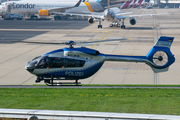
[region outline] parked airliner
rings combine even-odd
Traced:
[[[39,15],[49,15],[49,11],[54,12],[63,12],[68,9],[75,8],[73,7],[78,7],[80,4],[82,0],[78,0],[80,1],[72,2],[58,2],[60,1],[56,2],[55,1],[47,2],[49,1],[45,2],[36,1],[38,2],[29,1],[31,2],[25,1],[11,1],[5,2],[0,5],[0,16],[4,16],[9,13],[13,13],[28,14],[38,14],[39,12]]]
[[[46,0],[42,2],[42,0],[33,1],[22,0],[24,1],[10,1],[2,3],[2,5],[0,5],[0,16],[4,16],[9,13],[16,13],[33,15],[35,14],[39,14],[39,16],[48,16],[52,14],[71,13],[84,13],[84,11],[97,12],[103,12],[107,6],[107,0],[99,0],[95,2],[86,2],[86,0],[81,0],[77,1],[73,0],[66,2],[68,1],[62,1],[60,2],[56,0],[49,2]],[[130,0],[111,0],[110,3],[110,5],[116,5],[118,6],[124,2],[129,1]]]

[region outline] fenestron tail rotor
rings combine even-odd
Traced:
[[[167,64],[168,62],[168,54],[167,56],[166,52],[162,51],[157,51],[153,56],[153,60],[154,64],[156,64],[158,66],[163,66]]]

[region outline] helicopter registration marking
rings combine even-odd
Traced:
[[[83,76],[85,74],[82,72],[77,72],[67,71],[66,70],[65,75],[72,76]]]

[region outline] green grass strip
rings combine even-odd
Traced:
[[[81,111],[87,111],[106,112],[129,113],[157,114],[180,115],[180,90],[178,89],[120,89],[122,88],[114,89],[58,89],[41,89],[36,88],[32,89],[27,89],[21,88],[17,89],[11,88],[0,88],[0,108],[23,109],[37,109],[58,110]]]

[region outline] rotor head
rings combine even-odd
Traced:
[[[72,41],[69,41],[69,42],[65,44],[70,46],[69,47],[69,48],[73,48],[73,45],[76,45],[76,42]]]

